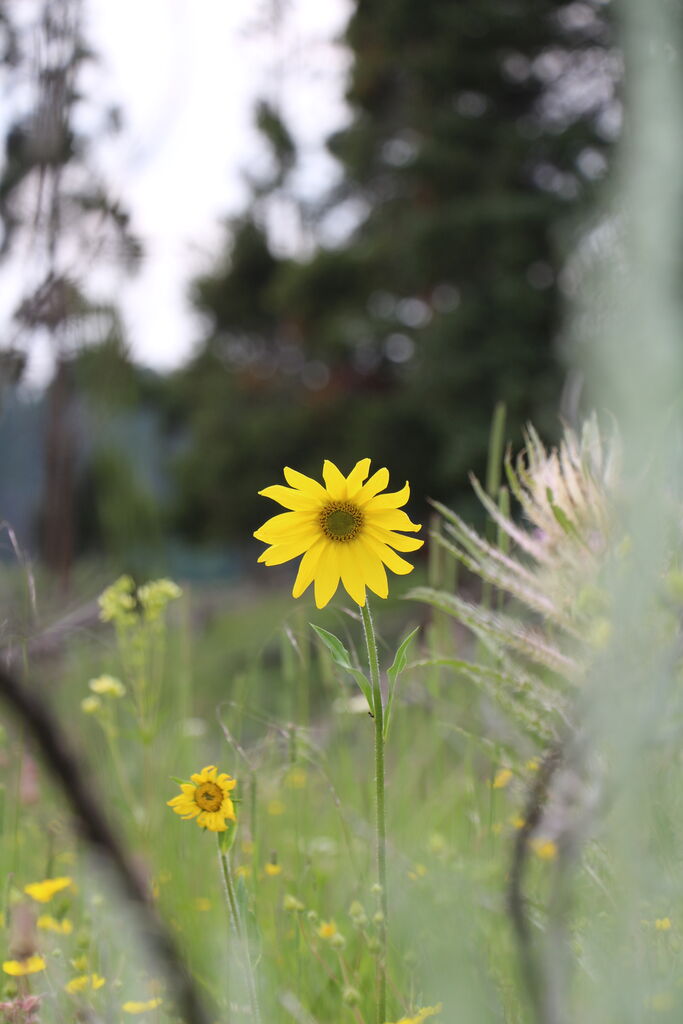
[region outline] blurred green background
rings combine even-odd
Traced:
[[[253,559],[240,559],[252,532],[266,513],[256,491],[278,480],[285,464],[317,475],[326,456],[346,471],[365,455],[390,469],[395,485],[411,479],[415,517],[425,517],[427,496],[457,504],[470,501],[467,471],[482,474],[495,402],[508,406],[507,436],[519,447],[521,426],[529,418],[549,441],[559,433],[560,416],[574,420],[580,384],[564,339],[563,307],[576,285],[570,260],[589,234],[591,210],[604,181],[620,120],[620,58],[613,37],[611,7],[601,2],[394,0],[354,1],[341,45],[346,61],[346,125],[326,139],[335,163],[334,179],[323,195],[309,201],[296,182],[301,160],[296,131],[272,88],[256,101],[253,118],[262,160],[249,165],[242,211],[228,217],[206,271],[184,283],[199,326],[191,356],[169,373],[136,362],[139,338],[130,336],[118,304],[118,285],[92,291],[92,272],[134,272],[145,264],[145,240],[128,213],[126,192],[102,173],[102,139],[126,135],[126,109],[111,108],[84,118],[100,99],[87,88],[100,58],[89,43],[87,0],[35,4],[31,35],[21,4],[3,4],[1,70],[16,105],[7,105],[0,196],[5,266],[29,249],[31,264],[17,304],[7,308],[1,368],[0,515],[12,525],[21,544],[67,584],[78,557],[105,558],[135,572],[165,571],[195,579],[238,575]],[[50,352],[44,387],[27,386],[25,366],[36,337]],[[272,231],[274,211],[288,209],[302,240],[285,252]],[[289,5],[264,4],[264,19],[286,19]],[[211,139],[196,160],[211,159]],[[330,221],[342,224],[330,241]]]

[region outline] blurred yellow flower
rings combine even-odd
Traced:
[[[328,922],[322,921],[317,930],[318,936],[323,939],[328,940],[332,939],[337,934],[338,930],[335,921],[330,921]]]
[[[44,970],[46,966],[45,960],[41,956],[33,955],[20,960],[11,960],[3,962],[2,968],[5,973],[12,976],[24,976],[40,972]]]
[[[74,977],[64,986],[66,991],[72,994],[90,990],[94,991],[100,989],[106,982],[107,980],[95,973],[91,974],[86,974]]]
[[[367,480],[371,460],[366,458],[358,462],[346,478],[330,460],[325,460],[323,467],[324,485],[290,468],[284,468],[284,476],[290,487],[275,485],[258,492],[291,510],[271,518],[256,531],[254,536],[270,546],[258,558],[267,565],[277,565],[303,555],[292,593],[297,598],[313,583],[317,608],[325,607],[337,591],[340,580],[350,597],[362,607],[366,602],[366,587],[383,599],[389,595],[385,566],[396,574],[408,574],[414,567],[396,553],[418,550],[424,542],[394,531],[419,531],[421,526],[413,523],[400,508],[407,502],[410,493],[408,482],[399,492],[380,494],[389,483],[389,472],[382,467]]]
[[[161,1005],[163,999],[156,997],[143,1002],[141,1001],[127,1001],[122,1006],[123,1011],[130,1014],[140,1014],[156,1008]]]
[[[238,866],[235,873],[237,877],[240,877],[245,879],[251,877],[252,873],[252,869],[251,865],[244,864]]]
[[[272,877],[279,876],[282,872],[282,868],[279,864],[271,862],[267,862],[264,869],[267,876]]]
[[[307,773],[301,769],[297,769],[295,768],[290,771],[286,777],[286,783],[289,788],[296,789],[302,789],[306,787],[307,781]]]
[[[102,706],[101,700],[98,696],[90,695],[81,700],[81,710],[86,714],[95,714]]]
[[[425,1007],[417,1011],[417,1012],[414,1016],[404,1017],[394,1024],[420,1024],[428,1018],[439,1014],[443,1008],[443,1003],[438,1004],[430,1007]]]
[[[227,831],[226,819],[236,821],[234,805],[229,795],[237,783],[232,777],[225,773],[220,774],[215,766],[206,766],[202,771],[191,776],[191,783],[180,783],[181,793],[167,802],[174,812],[187,820],[195,819],[198,826],[216,832]]]
[[[556,843],[551,840],[544,840],[539,838],[532,840],[531,845],[534,852],[539,859],[549,861],[556,859],[558,851]]]
[[[69,877],[63,876],[29,884],[24,887],[24,892],[30,896],[35,900],[42,903],[46,903],[57,893],[71,886],[73,880]]]
[[[88,964],[88,959],[87,955],[83,954],[75,958],[70,961],[71,965],[78,971],[82,972],[86,971]]]
[[[38,928],[43,930],[50,931],[60,934],[67,935],[71,934],[73,930],[73,925],[71,921],[66,918],[60,921],[49,915],[40,915],[36,923]]]
[[[669,931],[672,927],[672,923],[670,917],[666,917],[655,920],[655,929],[659,931]]]
[[[92,692],[100,696],[110,696],[118,698],[125,696],[126,690],[124,685],[115,677],[108,675],[103,675],[89,681],[89,687]]]
[[[505,788],[509,783],[513,777],[513,772],[509,769],[505,768],[497,771],[494,777],[492,785],[494,789],[498,789]]]

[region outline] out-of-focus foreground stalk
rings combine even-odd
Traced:
[[[668,793],[683,785],[674,721],[679,683],[673,648],[681,630],[661,594],[671,542],[681,552],[681,400],[683,341],[681,240],[683,214],[683,6],[676,0],[620,0],[617,11],[625,60],[625,120],[614,197],[607,215],[611,240],[584,325],[591,324],[589,371],[598,408],[615,414],[623,442],[623,487],[620,495],[625,540],[607,575],[612,627],[610,646],[594,667],[585,692],[584,730],[568,755],[595,804],[589,833],[599,853],[599,871],[611,894],[602,908],[581,907],[587,919],[577,963],[578,983],[572,996],[564,985],[564,1007],[555,1019],[592,1021],[648,1019],[651,1008],[666,1012],[667,1000],[657,994],[657,979],[641,948],[644,907],[670,907],[683,892],[683,864],[665,823],[676,815]],[[567,1004],[577,998],[581,1004],[570,1011]]]

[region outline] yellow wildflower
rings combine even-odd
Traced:
[[[80,972],[86,971],[88,966],[88,959],[87,955],[83,954],[75,958],[71,959],[70,963],[74,968]]]
[[[498,789],[505,788],[509,783],[513,777],[513,772],[509,769],[505,768],[497,771],[494,777],[492,785],[494,789]]]
[[[24,892],[30,896],[35,900],[42,903],[46,903],[57,893],[71,886],[72,882],[72,878],[64,876],[55,878],[47,879],[43,881],[29,884],[24,887]]]
[[[60,921],[49,915],[40,915],[36,923],[38,928],[43,930],[50,931],[60,934],[67,935],[71,934],[73,930],[73,925],[71,921],[66,918]]]
[[[44,970],[46,966],[45,960],[41,956],[33,955],[20,960],[11,960],[3,962],[2,968],[5,973],[12,976],[24,976],[40,972]]]
[[[300,912],[305,909],[305,905],[297,898],[291,894],[286,894],[283,899],[283,909],[287,911]]]
[[[301,769],[293,769],[287,774],[286,781],[287,786],[293,789],[305,789],[307,782],[307,773]]]
[[[358,462],[346,478],[330,460],[325,460],[323,467],[324,485],[287,467],[283,471],[289,487],[274,484],[259,493],[276,501],[290,511],[271,517],[253,536],[269,545],[258,560],[268,565],[277,565],[303,555],[292,593],[297,598],[314,582],[316,607],[321,608],[328,604],[341,582],[352,599],[362,607],[366,602],[366,587],[382,598],[389,596],[385,566],[396,574],[408,574],[414,567],[395,552],[417,550],[424,542],[394,531],[419,531],[421,526],[413,523],[400,508],[407,502],[410,493],[408,482],[399,492],[380,494],[389,483],[389,473],[383,467],[368,478],[371,460],[366,458]]]
[[[229,795],[237,783],[232,777],[225,773],[220,774],[215,766],[207,766],[202,771],[191,776],[191,783],[181,783],[181,794],[166,802],[172,809],[185,820],[195,819],[199,826],[215,832],[227,831],[226,819],[236,821],[234,805]]]
[[[86,714],[95,714],[102,706],[102,701],[98,696],[90,695],[81,700],[81,710]]]
[[[663,918],[655,920],[655,929],[659,931],[669,931],[672,927],[672,923],[669,917],[665,917]]]
[[[338,930],[335,921],[330,921],[328,922],[322,921],[317,930],[318,936],[323,939],[328,940],[332,939],[337,934]]]
[[[556,843],[551,840],[544,840],[539,838],[532,840],[531,845],[534,852],[539,859],[547,861],[555,860],[558,852]]]
[[[144,1001],[127,1001],[122,1006],[123,1011],[130,1014],[140,1014],[156,1008],[161,1005],[163,999],[156,997],[143,1002]]]
[[[439,1014],[443,1008],[443,1004],[439,1002],[439,1004],[418,1010],[414,1016],[404,1017],[394,1024],[420,1024],[428,1018]]]
[[[86,974],[74,977],[65,986],[65,990],[72,994],[79,993],[88,990],[95,991],[102,987],[106,982],[104,978],[95,973],[91,974]]]
[[[280,875],[282,872],[282,868],[279,864],[272,862],[267,862],[265,865],[265,874],[270,877],[274,877]]]
[[[539,759],[534,757],[526,761],[526,767],[529,771],[533,772],[537,772],[539,769]]]
[[[116,678],[110,675],[102,675],[89,681],[89,687],[92,692],[100,696],[109,696],[119,698],[125,696],[126,690],[124,685]]]
[[[408,872],[408,877],[414,881],[420,878],[425,877],[427,873],[427,869],[425,865],[421,863],[416,863],[411,871]]]

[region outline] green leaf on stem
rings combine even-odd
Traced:
[[[352,664],[350,655],[342,641],[333,634],[311,623],[312,627],[327,648],[335,664],[353,677],[367,700],[370,711],[374,716],[374,708],[370,683],[364,673]]]
[[[419,630],[419,625],[404,639],[398,648],[392,666],[388,669],[387,674],[389,681],[389,689],[384,721],[384,738],[387,738],[391,716],[397,680],[399,675],[403,672],[407,664],[407,655],[408,649],[413,639]]]

